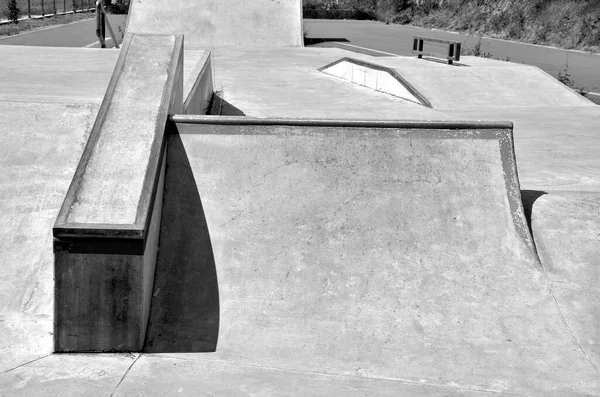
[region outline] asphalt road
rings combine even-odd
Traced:
[[[403,25],[388,25],[379,22],[347,20],[305,20],[305,28],[309,38],[319,38],[336,41],[316,45],[323,46],[333,45],[352,50],[359,50],[357,46],[400,55],[412,55],[412,38],[416,35],[425,35],[429,37],[460,40],[464,47],[472,48],[481,37],[433,30]],[[564,70],[568,58],[568,71],[576,87],[582,87],[593,92],[600,93],[600,56],[576,51],[571,51],[494,39],[483,38],[481,51],[492,53],[494,58],[503,59],[510,58],[511,62],[525,63],[537,66],[554,77]],[[0,44],[9,45],[79,47],[99,47],[95,34],[95,19],[88,20],[0,39]],[[126,15],[110,15],[109,19],[117,37],[121,39],[121,32],[125,31]],[[113,43],[109,40],[107,44],[110,48]]]
[[[464,47],[471,48],[479,41],[480,37],[402,25],[395,25],[369,21],[341,20],[319,20],[305,19],[304,26],[309,38],[348,40],[335,42],[334,46],[354,48],[346,45],[359,46],[400,55],[412,55],[412,42],[413,36],[420,36],[461,41]],[[481,51],[493,54],[493,58],[504,60],[509,56],[511,62],[523,63],[537,66],[554,77],[564,69],[568,57],[568,71],[576,87],[583,87],[590,91],[600,93],[600,56],[576,51],[570,51],[553,48],[494,39],[482,38]],[[329,46],[333,43],[325,43],[318,46]]]
[[[99,47],[95,32],[96,27],[95,16],[91,19],[60,26],[46,28],[39,30],[32,31],[17,35],[0,38],[0,45],[46,46],[65,47]],[[125,32],[126,15],[108,15],[109,21],[118,39],[122,41],[122,36],[119,30],[119,26],[122,32]],[[112,40],[107,40],[107,47],[113,47]],[[110,35],[107,27],[105,36],[109,39]]]

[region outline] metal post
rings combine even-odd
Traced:
[[[106,47],[105,43],[104,22],[104,14],[102,11],[102,5],[101,0],[96,0],[96,35],[99,41],[102,49]]]
[[[44,6],[44,0],[41,0],[42,14],[43,17],[45,15]]]
[[[55,17],[57,13],[56,3],[56,0],[53,0],[53,11]]]
[[[28,17],[31,18],[31,0],[28,0]]]
[[[106,24],[108,25],[108,29],[111,35],[114,45],[114,47],[118,49],[119,47],[119,43],[117,37],[114,32],[111,25],[107,17],[106,19]],[[104,12],[103,0],[100,0],[101,4],[101,10],[104,16],[105,14],[106,16],[105,10]]]
[[[66,0],[63,0],[63,11],[66,15]]]

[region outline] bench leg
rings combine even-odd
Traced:
[[[450,58],[454,57],[454,51],[455,47],[454,44],[449,44],[448,51],[448,57]],[[448,59],[448,64],[450,65],[454,64],[453,63],[452,59]]]

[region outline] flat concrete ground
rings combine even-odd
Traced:
[[[279,49],[215,50],[215,88],[222,91],[231,113],[259,117],[407,120],[506,120],[514,123],[515,147],[521,185],[524,189],[543,190],[600,191],[600,134],[600,108],[562,85],[541,70],[529,66],[472,57],[463,57],[462,66],[454,67],[410,57],[374,57],[332,48],[306,48],[302,49]],[[432,102],[432,109],[322,73],[317,69],[344,57],[361,59],[393,68]]]
[[[204,133],[198,127],[183,128],[170,139],[171,180],[166,189],[164,237],[146,354],[52,355],[52,273],[51,228],[94,118],[104,81],[86,86],[89,102],[63,91],[59,98],[16,80],[12,89],[22,94],[22,102],[0,102],[1,166],[0,265],[7,275],[0,283],[0,396],[82,395],[356,395],[477,396],[498,395],[571,396],[600,395],[599,340],[593,320],[599,313],[597,299],[576,299],[580,285],[597,285],[598,273],[592,262],[573,262],[569,268],[542,266],[516,228],[497,145],[484,141],[384,137],[339,130],[326,135],[278,130],[269,135]],[[465,57],[470,67],[452,68],[413,59],[384,59],[427,94],[435,107],[431,109],[320,73],[317,69],[344,56],[360,56],[336,49],[216,49],[215,54],[215,90],[222,90],[230,109],[251,116],[360,119],[513,120],[515,148],[521,186],[531,190],[550,189],[600,191],[600,111],[528,67]],[[442,81],[449,75],[460,87],[460,99],[453,103],[443,88],[427,81]],[[522,71],[531,85],[508,84],[506,76],[519,76]],[[554,285],[572,289],[572,295],[555,293]],[[470,87],[469,70],[477,77],[478,84]]]

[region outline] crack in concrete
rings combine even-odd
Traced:
[[[596,373],[600,375],[600,368],[596,365],[592,359],[587,353],[576,335],[574,331],[571,327],[562,309],[554,292],[554,282],[550,276],[548,271],[544,265],[542,260],[538,257],[539,262],[544,272],[550,296],[551,296],[553,300],[563,324],[578,347],[578,348],[585,358],[590,364],[592,366]]]
[[[117,384],[115,388],[110,395],[110,397],[113,397],[119,387],[132,368],[138,360],[142,355],[143,354],[139,354],[134,360],[128,368],[124,375],[122,377],[118,384]]]

